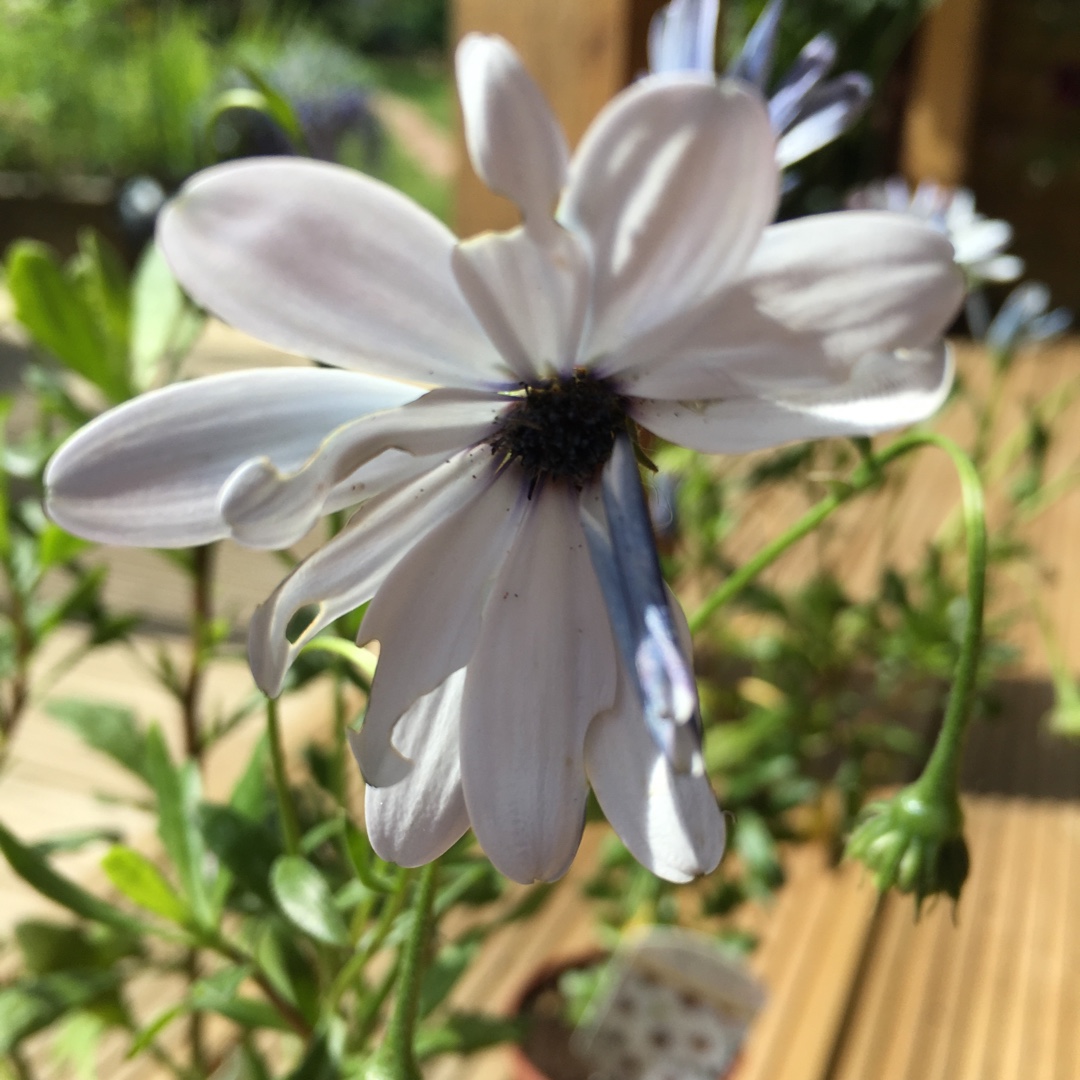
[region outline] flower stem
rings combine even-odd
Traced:
[[[414,1037],[424,965],[424,956],[434,921],[433,910],[438,865],[437,861],[428,864],[421,870],[412,907],[413,922],[399,955],[394,1007],[384,1041],[376,1055],[376,1075],[385,1075],[396,1080],[421,1080],[421,1072],[415,1056]]]
[[[793,526],[744,564],[707,598],[689,621],[693,633],[703,628],[711,617],[794,544],[823,523],[842,504],[879,483],[885,466],[914,450],[932,445],[949,455],[959,477],[966,533],[968,562],[967,608],[960,652],[943,723],[937,741],[918,784],[939,791],[947,784],[956,789],[963,743],[977,676],[982,637],[987,553],[984,492],[976,464],[955,442],[934,432],[916,431],[900,438],[876,454],[867,455],[846,481],[804,514]]]
[[[199,717],[201,691],[204,679],[207,655],[207,631],[213,615],[212,594],[215,547],[211,544],[192,548],[192,606],[190,627],[191,647],[191,662],[187,680],[182,690],[181,703],[186,756],[201,767],[205,741]]]
[[[281,734],[277,700],[267,697],[267,721],[268,737],[275,789],[277,797],[285,850],[288,855],[296,855],[300,853],[300,830],[287,778]]]

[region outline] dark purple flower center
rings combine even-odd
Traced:
[[[596,477],[611,455],[616,435],[627,426],[626,403],[609,382],[595,377],[583,369],[576,369],[572,375],[561,376],[523,387],[524,392],[504,416],[495,435],[490,441],[493,454],[521,468],[530,480],[530,489],[543,478],[568,481],[579,489]]]

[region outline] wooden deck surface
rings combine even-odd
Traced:
[[[946,905],[927,912],[916,927],[909,900],[878,897],[856,868],[831,871],[815,848],[793,851],[789,858],[790,881],[772,911],[758,914],[763,940],[753,964],[770,990],[770,1000],[755,1027],[738,1080],[1067,1080],[1080,1074],[1080,931],[1071,915],[1080,886],[1080,750],[1045,740],[1034,720],[1047,699],[1045,655],[1030,626],[1019,638],[1024,654],[1003,720],[974,733],[968,809],[974,870],[955,924]],[[0,820],[28,840],[73,827],[112,825],[137,843],[152,827],[142,810],[114,801],[133,794],[131,782],[36,708],[23,727],[0,785]],[[877,508],[842,514],[826,543],[806,542],[774,571],[779,579],[805,572],[808,559],[842,559],[853,591],[871,589],[883,560],[914,560],[956,501],[956,482],[944,457],[931,452],[920,456],[899,492],[885,494]],[[461,1004],[507,1008],[540,961],[581,952],[593,941],[588,911],[574,888],[564,888],[529,926],[509,929],[493,941],[458,989]],[[1080,493],[1072,492],[1041,517],[1030,532],[1044,562],[1041,597],[1072,670],[1080,670],[1080,561],[1072,556],[1080,528]],[[160,721],[179,745],[179,720],[132,651],[119,646],[101,650],[66,674],[54,693],[129,703]],[[182,583],[152,552],[105,553],[112,570],[109,593],[118,606],[142,612],[163,628],[180,626],[185,600]],[[218,605],[242,624],[281,575],[273,556],[225,547]],[[1013,372],[1005,399],[1005,413],[1019,415],[1025,401],[1080,375],[1080,347],[1071,344],[1028,357]],[[195,359],[198,372],[287,361],[222,328],[213,327]],[[750,552],[803,511],[806,496],[790,493],[769,497],[739,536]],[[432,1080],[509,1080],[505,1050],[463,1062],[444,1061],[429,1071]],[[0,935],[45,904],[0,866]],[[285,723],[295,745],[321,729],[328,710],[318,688],[290,704]],[[207,693],[224,706],[240,701],[252,685],[240,662],[216,666]],[[216,752],[207,776],[210,793],[223,791],[254,728],[247,728]],[[1072,422],[1051,457],[1050,474],[1080,461],[1080,426]],[[65,869],[92,877],[95,855],[66,857]],[[57,636],[45,664],[75,643],[75,630]],[[963,352],[962,369],[978,380],[981,356]],[[967,420],[958,412],[945,427],[962,430]],[[581,876],[588,861],[588,844],[573,873]],[[155,645],[144,639],[136,645],[144,658]],[[117,1063],[110,1076],[135,1076]]]

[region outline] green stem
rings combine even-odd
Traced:
[[[421,1074],[414,1052],[414,1031],[417,1017],[426,950],[434,922],[432,909],[435,895],[438,861],[427,864],[421,871],[413,904],[413,922],[408,936],[402,946],[398,966],[397,984],[393,1011],[385,1039],[379,1055],[390,1065],[390,1074],[399,1080],[420,1080]]]
[[[971,712],[971,704],[977,680],[983,629],[987,558],[987,540],[983,489],[978,471],[972,460],[952,441],[937,435],[934,443],[950,456],[960,479],[967,546],[968,575],[966,616],[960,652],[942,726],[929,760],[918,783],[940,790],[945,784],[954,792],[958,784],[963,744]]]
[[[793,545],[815,529],[846,501],[879,483],[884,466],[923,446],[934,446],[949,455],[960,479],[968,558],[967,611],[960,653],[942,727],[928,763],[918,783],[937,787],[944,783],[956,784],[973,693],[977,677],[982,634],[987,554],[985,511],[982,485],[976,465],[955,442],[935,432],[916,431],[900,438],[881,451],[865,458],[844,484],[814,506],[790,528],[732,574],[696,611],[689,621],[692,632],[700,631],[712,616]]]
[[[297,856],[300,852],[300,829],[292,799],[287,776],[281,734],[277,700],[267,697],[267,719],[268,737],[276,795],[278,804],[285,849],[287,854]]]

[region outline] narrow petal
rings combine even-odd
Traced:
[[[457,508],[404,555],[383,582],[365,616],[358,639],[361,643],[379,639],[380,657],[364,722],[353,743],[366,781],[380,787],[398,782],[408,772],[408,764],[392,745],[391,735],[400,717],[422,696],[429,693],[469,661],[480,630],[481,616],[490,587],[521,525],[525,502],[518,477],[503,473],[493,480],[489,479],[482,485],[461,491]]]
[[[1013,255],[998,255],[983,261],[979,261],[966,265],[966,269],[977,279],[1002,283],[1014,282],[1024,274],[1025,264],[1021,258]]]
[[[469,664],[462,710],[462,772],[469,815],[478,840],[499,871],[518,881],[554,880],[566,872],[580,841],[588,792],[583,758],[585,733],[594,716],[612,706],[615,696],[616,656],[602,600],[578,520],[577,493],[553,485],[535,494],[518,540],[499,573],[483,615],[482,628]]]
[[[220,492],[219,508],[233,538],[251,547],[274,549],[286,547],[301,539],[327,510],[329,499],[356,470],[390,448],[421,456],[454,452],[477,444],[493,431],[495,419],[506,406],[505,400],[488,393],[438,389],[399,409],[388,410],[337,428],[299,469],[285,470],[268,457],[249,460],[231,474]]]
[[[832,67],[836,57],[836,45],[831,36],[823,33],[816,36],[802,49],[794,63],[769,99],[769,113],[771,122],[775,131],[782,132],[791,124],[800,112],[804,100],[811,90],[818,85]]]
[[[543,228],[551,216],[564,183],[569,154],[564,136],[543,95],[512,48],[501,38],[470,33],[461,41],[456,54],[456,71],[467,148],[475,171],[490,189],[513,200],[520,208],[527,225]]]
[[[805,99],[801,113],[786,133],[780,138],[777,148],[777,161],[781,168],[786,168],[833,141],[850,129],[863,115],[872,95],[872,84],[866,76],[859,73],[848,73],[817,88]]]
[[[77,432],[53,457],[46,471],[47,509],[53,520],[75,534],[104,543],[157,547],[181,547],[207,543],[229,534],[218,506],[219,492],[233,471],[250,458],[267,455],[289,470],[307,459],[331,430],[364,415],[405,404],[417,396],[417,389],[355,373],[304,368],[281,368],[216,375],[151,392],[106,413]],[[362,479],[353,479],[362,492]]]
[[[951,352],[943,342],[933,347],[867,356],[855,366],[849,379],[840,385],[791,393],[781,398],[747,397],[713,401],[634,401],[631,414],[644,426],[665,439],[703,452],[740,453],[782,445],[789,442],[836,436],[870,435],[922,421],[937,411],[947,398],[954,374]]]
[[[674,72],[696,71],[715,74],[715,50],[720,0],[672,0],[665,7],[656,12],[650,23],[648,39],[649,69],[654,74]]]
[[[796,390],[845,383],[861,357],[930,345],[940,337],[958,311],[964,295],[963,276],[954,264],[950,242],[933,228],[906,216],[869,211],[846,211],[801,219],[769,228],[739,282],[702,310],[690,332],[669,351],[667,362],[645,366],[625,376],[624,391],[640,397],[692,400],[739,396],[730,383],[733,377],[769,399]]]
[[[471,386],[504,383],[510,374],[476,322],[453,280],[449,260],[456,238],[439,221],[397,191],[352,169],[300,158],[251,159],[217,166],[197,174],[166,208],[158,224],[158,240],[175,275],[195,300],[225,321],[271,344],[330,364],[426,385]]]
[[[677,772],[702,772],[700,716],[692,668],[676,641],[675,623],[661,574],[652,528],[632,445],[625,434],[619,437],[600,481],[600,506],[596,506],[594,493],[586,491],[581,500],[581,521],[625,669],[631,674],[634,691],[649,733]]]
[[[725,844],[724,820],[706,774],[676,773],[648,733],[625,666],[620,664],[618,690],[614,708],[599,715],[589,727],[585,747],[587,775],[606,818],[638,861],[663,879],[683,883],[713,870],[719,863]],[[686,622],[679,610],[680,621]]]
[[[740,84],[687,74],[644,79],[614,99],[588,131],[572,163],[570,184],[560,209],[560,220],[587,237],[594,266],[593,322],[586,348],[598,370],[609,375],[640,358],[625,346],[647,331],[665,323],[712,294],[740,271],[774,213],[778,191],[774,139],[761,99]]]
[[[478,319],[515,374],[525,382],[572,370],[576,362],[590,294],[590,267],[579,237],[555,225],[541,238],[521,228],[507,233],[487,233],[458,245],[453,255],[453,269],[459,285]]]
[[[405,477],[399,486],[365,503],[344,530],[299,565],[256,610],[250,622],[248,641],[249,660],[257,686],[268,696],[279,695],[285,676],[303,646],[333,621],[371,599],[391,569],[411,547],[465,502],[474,501],[469,489],[489,484],[490,453],[484,448],[439,463],[428,460],[428,470],[418,477]],[[300,612],[312,606],[316,609],[301,633],[289,635],[290,625]]]
[[[760,90],[764,89],[769,80],[772,70],[776,39],[783,8],[783,0],[770,0],[753,26],[741,52],[730,72],[733,76],[749,82]]]
[[[405,867],[417,867],[438,858],[470,828],[461,782],[460,755],[461,704],[466,672],[461,668],[430,693],[423,696],[403,714],[395,729],[394,742],[397,752],[413,764],[406,777],[388,787],[367,787],[365,794],[365,823],[372,846],[379,857]],[[358,733],[349,732],[350,744],[357,743]]]

